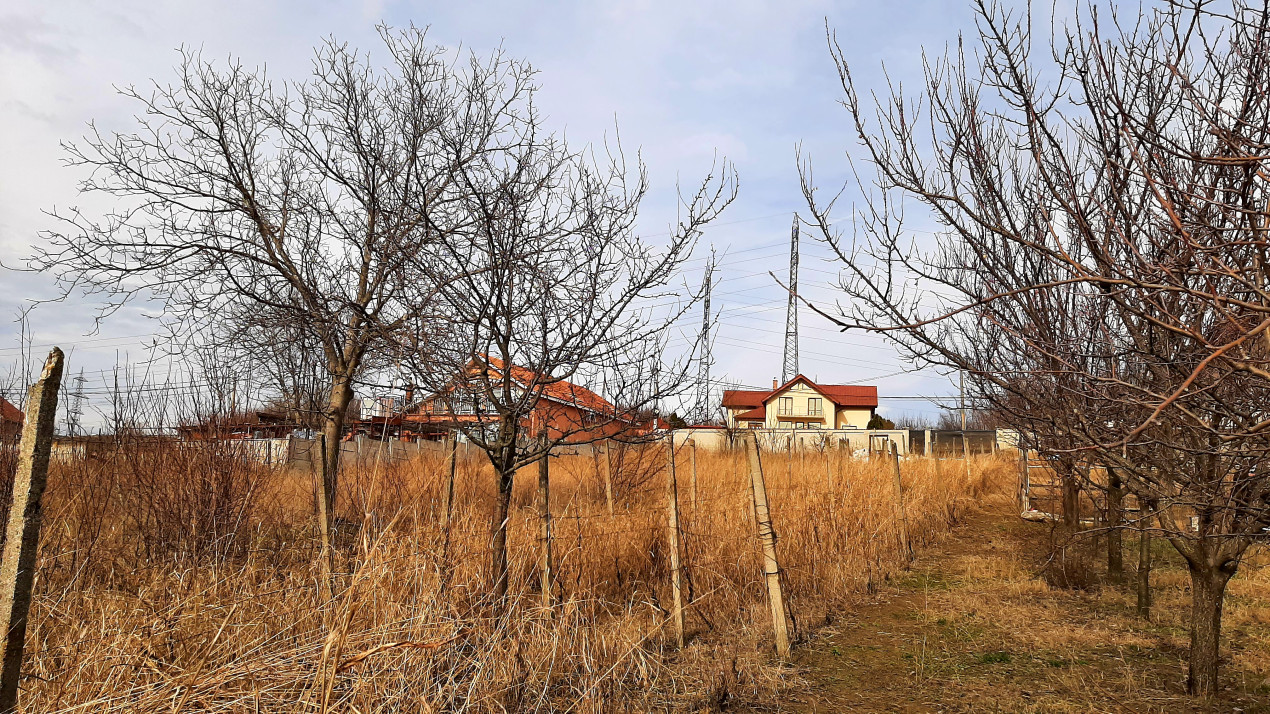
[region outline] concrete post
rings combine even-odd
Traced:
[[[0,631],[3,635],[3,659],[0,665],[0,713],[17,712],[18,691],[42,517],[42,496],[45,489],[56,413],[57,396],[64,365],[64,354],[55,346],[50,353],[39,379],[28,391],[27,410],[22,431],[3,554],[0,563]]]

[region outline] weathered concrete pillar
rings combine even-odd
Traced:
[[[3,634],[3,659],[0,668],[0,712],[6,714],[17,711],[18,690],[42,515],[42,496],[45,489],[56,413],[57,396],[64,365],[63,352],[54,346],[47,360],[39,380],[30,388],[19,450],[19,459],[13,485],[12,501],[0,569],[0,630]]]

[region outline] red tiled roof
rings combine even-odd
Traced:
[[[0,421],[7,422],[12,422],[21,424],[24,420],[24,413],[4,398],[0,396]]]
[[[548,399],[599,413],[616,414],[616,408],[608,401],[594,392],[563,379],[555,380],[548,376],[544,377],[530,370],[513,364],[510,370],[512,380],[522,385],[532,384],[536,380],[541,387],[542,395]],[[501,373],[504,369],[504,362],[498,358],[482,355],[482,357],[494,371]]]
[[[739,414],[734,419],[745,421],[762,420],[766,420],[766,409],[763,405],[759,407]]]
[[[760,408],[777,393],[786,389],[797,382],[803,382],[822,394],[840,407],[876,408],[878,404],[877,388],[873,386],[847,385],[819,385],[800,374],[785,384],[773,390],[724,390],[722,405],[726,408]],[[745,418],[744,414],[736,418]]]
[[[761,407],[765,398],[772,393],[768,390],[725,390],[723,394],[722,406],[726,408]]]
[[[878,407],[878,402],[877,386],[835,385],[816,385],[817,389],[837,405],[847,407]]]

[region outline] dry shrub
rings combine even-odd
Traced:
[[[222,451],[145,450],[56,470],[36,607],[33,613],[24,700],[32,711],[264,711],[647,711],[775,702],[792,674],[770,663],[770,634],[744,454],[699,452],[696,479],[684,454],[679,462],[680,503],[689,591],[689,647],[676,653],[663,629],[669,601],[663,448],[627,449],[614,463],[618,512],[608,516],[601,466],[590,453],[551,459],[556,605],[545,610],[536,591],[539,520],[535,505],[536,467],[519,475],[509,529],[512,598],[504,613],[486,595],[493,476],[487,462],[466,450],[460,455],[451,531],[445,532],[446,457],[439,448],[403,462],[375,459],[346,464],[337,511],[357,532],[338,550],[338,597],[329,604],[318,600],[313,563],[312,474],[307,470],[266,469]],[[801,637],[828,613],[856,602],[872,579],[888,577],[904,565],[899,552],[892,465],[812,452],[801,456],[763,455],[788,600]],[[968,475],[956,462],[904,459],[904,485],[912,539],[917,548],[940,536],[977,500],[1007,494],[1013,479],[1011,459],[977,461]],[[73,492],[94,483],[111,495],[85,498]]]

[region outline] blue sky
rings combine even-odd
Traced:
[[[51,222],[43,211],[78,205],[93,211],[94,203],[76,194],[77,171],[63,167],[60,142],[79,138],[91,120],[103,129],[129,129],[132,107],[113,87],[171,79],[178,45],[201,47],[206,56],[266,65],[275,79],[305,74],[313,45],[330,34],[373,53],[379,50],[375,23],[427,26],[433,42],[485,54],[498,46],[540,69],[540,102],[550,127],[566,133],[572,143],[600,142],[618,126],[626,150],[640,149],[654,188],[640,220],[641,233],[663,234],[674,215],[676,181],[691,185],[707,171],[717,152],[736,163],[741,185],[739,198],[704,238],[724,255],[713,306],[721,311],[714,375],[750,385],[766,385],[780,370],[784,296],[765,271],[785,272],[791,213],[802,210],[794,154],[798,141],[813,158],[819,183],[834,187],[846,177],[845,151],[854,148],[825,41],[826,20],[867,86],[882,88],[881,68],[916,87],[923,49],[937,53],[973,27],[969,4],[934,2],[670,2],[643,0],[616,3],[416,2],[47,2],[17,0],[0,12],[0,262],[16,265]],[[878,337],[837,334],[824,319],[803,311],[802,372],[823,381],[877,384],[888,413],[934,411],[930,404],[887,397],[951,394],[950,380],[931,373],[895,374],[905,367]],[[153,323],[142,306],[116,313],[93,332],[94,302],[79,298],[37,307],[30,322],[35,345],[59,344],[71,353],[70,372],[84,369],[91,385],[119,359],[142,360]],[[39,275],[0,270],[0,375],[18,354],[16,312],[29,299],[55,296],[51,282]],[[805,294],[817,303],[832,303],[834,267],[823,246],[804,238],[801,280]],[[856,187],[850,185],[841,210],[847,213]]]

